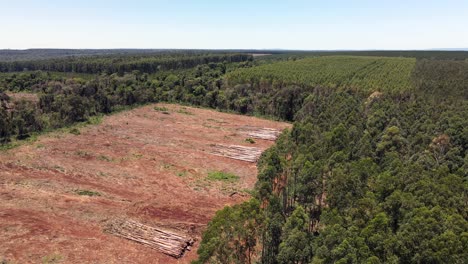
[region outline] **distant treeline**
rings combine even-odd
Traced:
[[[391,57],[404,57],[422,59],[447,60],[464,60],[468,58],[468,51],[437,51],[432,51],[347,51],[325,52],[317,52],[314,54],[321,56],[337,55],[360,56],[368,56]]]
[[[334,56],[339,55],[362,56],[397,57],[421,58],[443,60],[464,60],[468,58],[468,50],[437,50],[393,51],[380,50],[368,51],[323,51],[289,50],[267,50],[245,49],[213,50],[191,49],[186,50],[172,49],[38,49],[16,50],[5,49],[0,51],[0,62],[25,61],[66,58],[78,57],[113,56],[147,56],[185,54],[225,54],[229,53],[256,54],[271,54],[274,56],[264,56],[256,58],[259,60],[282,60],[290,58],[302,58],[312,56]]]
[[[330,56],[365,56],[388,57],[394,57],[413,58],[420,59],[443,60],[468,60],[468,51],[293,51],[271,52],[265,51],[264,53],[272,54],[272,56],[265,56],[257,57],[257,60],[264,61],[270,61],[293,60],[309,57]]]
[[[205,54],[250,53],[263,53],[265,52],[253,50],[249,51],[245,50],[205,50],[191,49],[187,50],[175,49],[28,49],[24,50],[0,49],[0,61],[24,61],[39,60],[65,58],[103,56],[147,56],[166,55],[189,54],[195,55],[198,54]],[[277,51],[275,52],[267,52],[270,53],[280,53]]]
[[[198,65],[210,63],[237,62],[252,60],[252,56],[247,54],[208,54],[202,53],[198,54],[188,53],[176,53],[172,54],[142,55],[117,55],[86,57],[80,57],[40,60],[0,62],[0,72],[37,71],[35,70],[47,71],[66,72],[87,73],[91,74],[102,73],[123,73],[137,70],[146,73],[152,73],[160,71],[192,68]]]

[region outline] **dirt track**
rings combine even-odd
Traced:
[[[256,180],[256,164],[210,155],[210,145],[215,143],[252,146],[265,149],[271,145],[272,141],[256,140],[255,145],[245,142],[246,137],[236,130],[244,126],[254,126],[284,129],[288,124],[207,110],[158,103],[158,107],[166,107],[169,114],[154,109],[154,105],[148,106],[106,117],[101,124],[82,128],[79,135],[64,133],[53,133],[40,137],[38,141],[0,154],[0,261],[4,259],[18,263],[39,263],[46,261],[53,263],[188,263],[195,258],[198,244],[182,258],[177,260],[145,246],[103,232],[103,228],[109,220],[116,218],[128,218],[185,232],[199,239],[202,230],[217,210],[227,205],[238,203],[248,198],[244,191],[252,188]],[[206,177],[210,171],[221,171],[233,173],[239,176],[240,180],[234,183],[209,181]],[[79,195],[84,191],[94,192],[95,196]]]

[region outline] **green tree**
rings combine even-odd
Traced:
[[[293,213],[288,218],[283,228],[282,241],[279,246],[279,250],[277,258],[279,263],[292,263],[296,264],[303,263],[308,263],[313,256],[312,251],[312,245],[311,236],[308,231],[310,223],[309,218],[301,206],[297,206]]]

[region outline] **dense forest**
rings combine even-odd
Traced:
[[[203,53],[150,54],[127,54],[36,60],[11,61],[1,64],[0,85],[0,144],[27,138],[36,133],[89,120],[93,116],[110,113],[128,106],[162,101],[190,104],[246,114],[258,115],[295,122],[293,128],[283,133],[274,147],[264,153],[258,164],[258,180],[251,201],[219,211],[208,226],[200,245],[198,263],[465,263],[468,258],[468,66],[466,52],[368,52],[348,54],[286,53],[254,59],[249,55],[238,53]],[[34,99],[21,99],[25,94]]]
[[[136,70],[146,73],[152,73],[160,71],[182,69],[191,68],[198,65],[211,63],[226,62],[240,62],[250,60],[251,56],[244,54],[231,54],[175,53],[169,55],[165,54],[147,55],[135,54],[85,57],[62,58],[42,60],[0,62],[0,72],[36,71],[37,70],[48,71],[65,72],[88,73],[92,74],[103,73],[121,73],[129,72]]]
[[[434,99],[424,93],[403,98],[377,94],[368,97],[350,90],[335,91],[325,88],[318,88],[304,100],[302,108],[297,113],[294,128],[284,134],[275,147],[265,153],[259,164],[259,173],[255,199],[245,204],[225,209],[217,214],[205,234],[199,251],[201,263],[254,263],[245,258],[260,259],[262,263],[466,263],[468,231],[466,203],[468,156],[468,102],[452,98]]]
[[[275,146],[265,153],[259,163],[259,172],[255,198],[244,204],[227,208],[217,213],[204,234],[197,263],[359,263],[465,263],[468,258],[468,205],[467,201],[468,151],[468,63],[464,62],[420,59],[409,70],[398,71],[399,78],[390,71],[387,75],[376,74],[370,67],[360,80],[362,87],[353,84],[355,73],[340,79],[340,75],[348,69],[345,65],[356,65],[354,58],[330,57],[276,63],[238,70],[227,74],[231,84],[252,91],[250,98],[255,98],[255,94],[265,94],[274,110],[268,114],[295,121],[293,129],[284,133]],[[350,67],[360,71],[361,67]]]
[[[107,114],[125,107],[163,101],[184,103],[224,109],[231,107],[235,110],[239,110],[243,107],[227,101],[220,90],[224,82],[223,77],[226,71],[240,67],[248,67],[252,63],[248,61],[238,63],[226,62],[202,64],[189,69],[164,71],[152,74],[143,73],[137,70],[122,74],[82,75],[71,75],[38,71],[0,74],[0,114],[2,118],[0,125],[0,142],[7,143],[13,138],[24,139],[36,133],[66,126],[79,122],[87,121],[90,117],[102,114]],[[37,99],[27,100],[14,97],[26,93]]]

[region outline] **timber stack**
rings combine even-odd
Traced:
[[[239,160],[250,162],[257,162],[262,152],[262,150],[258,148],[254,147],[248,147],[236,145],[229,145],[213,144],[211,154],[215,155],[229,158]]]
[[[269,128],[255,127],[251,126],[247,126],[240,129],[242,133],[252,138],[267,140],[274,141],[278,138],[281,133],[281,131],[277,129]]]
[[[118,219],[110,222],[105,229],[105,231],[111,234],[143,244],[175,258],[179,258],[183,256],[186,251],[190,249],[194,242],[193,239],[185,235],[155,227],[150,226],[131,220],[122,220]]]

